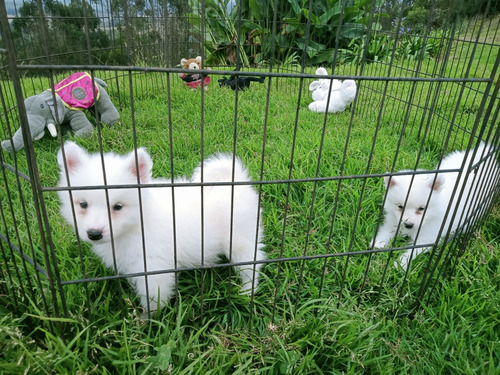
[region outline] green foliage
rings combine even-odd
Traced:
[[[108,64],[131,65],[141,65],[145,63],[150,66],[176,66],[180,61],[181,57],[191,57],[191,46],[186,43],[186,30],[189,30],[187,21],[184,15],[189,9],[187,2],[176,0],[167,2],[163,1],[155,1],[111,0],[110,5],[111,16],[115,30],[110,32],[114,35],[114,46]],[[197,35],[189,35],[190,40],[196,45]]]
[[[347,63],[360,64],[364,57],[366,63],[384,61],[392,55],[393,45],[390,38],[386,35],[377,34],[371,37],[366,48],[366,38],[355,38],[349,43],[348,48],[341,49],[339,59],[341,63]]]
[[[301,65],[303,60],[308,65],[333,64],[336,57],[338,62],[360,63],[362,59],[369,62],[386,60],[391,54],[394,37],[381,34],[382,23],[388,16],[384,14],[381,0],[375,1],[376,11],[370,20],[372,0],[326,0],[310,2],[299,0],[280,0],[276,3],[257,0],[234,2],[227,0],[191,0],[187,2],[130,1],[114,0],[110,2],[109,17],[112,21],[112,27],[103,24],[90,3],[73,0],[67,4],[52,0],[43,0],[43,12],[50,22],[41,20],[37,0],[30,0],[19,7],[19,17],[14,17],[11,26],[19,60],[41,58],[49,52],[52,60],[57,59],[59,63],[72,64],[88,63],[128,65],[176,66],[182,57],[201,55],[200,47],[204,47],[208,65],[235,65],[238,57],[241,65],[266,67],[273,61],[280,64]],[[428,42],[424,45],[417,36],[413,37],[405,34],[398,43],[399,57],[410,60],[419,54],[419,48],[426,49],[423,53],[424,59],[436,56],[434,46]],[[429,9],[416,7],[408,14],[404,25],[406,29],[427,25]],[[47,41],[43,40],[44,29],[49,37]],[[189,43],[184,43],[187,29]],[[275,17],[277,22],[274,30],[272,22]],[[185,14],[189,17],[179,17]]]
[[[14,18],[12,22],[12,33],[18,59],[38,58],[46,56],[48,51],[52,56],[57,55],[58,62],[64,64],[79,64],[83,61],[88,62],[88,57],[80,51],[86,51],[88,43],[92,40],[92,45],[95,49],[94,58],[98,61],[106,60],[104,49],[110,46],[110,40],[104,31],[99,28],[100,21],[91,5],[87,2],[73,0],[67,5],[55,0],[44,0],[43,5],[43,10],[39,10],[37,0],[31,0],[23,3],[19,10],[20,17]],[[47,18],[40,19],[41,11],[47,17],[51,17],[51,22],[46,22]]]
[[[313,2],[311,11],[307,8],[309,3],[296,0],[279,3],[277,18],[279,25],[274,38],[268,22],[274,15],[273,3],[240,2],[228,12],[229,1],[208,0],[204,3],[206,8],[205,27],[205,46],[209,64],[222,65],[229,64],[234,65],[238,56],[242,65],[269,66],[270,58],[289,65],[290,56],[299,63],[301,54],[306,53],[306,65],[333,64],[335,57],[335,50],[338,49],[337,62],[359,64],[363,60],[368,62],[386,61],[392,54],[392,50],[396,48],[396,57],[407,60],[419,58],[427,59],[436,57],[439,47],[439,41],[429,38],[424,42],[424,37],[402,35],[395,47],[394,37],[380,33],[381,26],[379,21],[384,18],[384,14],[376,13],[372,21],[370,34],[365,34],[370,21],[369,16],[371,1],[364,0],[348,1],[342,9],[342,1],[329,2],[321,1]],[[197,15],[202,13],[201,4],[198,0],[191,0],[190,4],[194,13],[190,20],[200,34],[203,20]],[[428,11],[422,12],[415,10],[415,14],[421,17],[421,25],[425,24]],[[381,7],[377,1],[376,7]]]
[[[249,56],[252,52],[252,45],[259,40],[260,36],[259,26],[245,20],[240,27],[241,33],[238,32],[236,20],[237,15],[233,7],[233,12],[228,13],[227,9],[230,0],[219,1],[215,0],[209,0],[204,2],[205,10],[204,14],[201,6],[201,2],[190,0],[190,6],[193,12],[189,18],[190,21],[199,35],[204,35],[206,54],[208,57],[207,64],[220,64],[222,60],[234,64],[238,53],[240,61],[245,65],[249,65],[250,61]],[[250,48],[243,48],[249,43]],[[236,40],[239,33],[240,39]],[[205,14],[203,18],[199,15]]]
[[[312,10],[309,9],[309,2],[300,0],[280,1],[276,8],[278,14],[274,14],[275,4],[271,2],[249,1],[237,2],[233,9],[228,11],[229,1],[211,0],[204,2],[206,9],[205,24],[205,46],[209,61],[215,64],[234,64],[236,60],[236,51],[237,47],[242,65],[266,65],[272,59],[282,62],[291,54],[306,52],[308,64],[319,64],[333,61],[335,48],[348,45],[351,39],[360,37],[365,34],[369,21],[369,15],[372,2],[368,0],[349,0],[342,5],[342,1],[316,1],[312,3]],[[191,22],[201,34],[201,1],[191,0],[190,5],[193,11]],[[275,16],[278,24],[274,37],[270,22]],[[339,36],[339,43],[337,47],[337,32]]]
[[[460,20],[468,19],[476,17],[490,17],[500,13],[500,2],[487,0],[463,0],[459,1],[451,0],[418,0],[410,1],[386,0],[381,7],[381,11],[388,15],[381,20],[384,30],[394,30],[401,21],[401,26],[408,32],[414,35],[424,33],[427,29],[432,30],[448,27]]]
[[[418,6],[416,6],[410,10],[408,16],[404,20],[404,26],[412,32],[416,34],[422,33],[426,31],[427,26],[427,22],[429,15],[429,10]]]
[[[478,16],[491,16],[500,12],[500,2],[496,1],[482,0],[464,0],[460,1],[448,0],[415,0],[410,8],[408,8],[402,25],[413,34],[423,33],[426,29],[433,30],[451,25],[455,23],[460,19],[470,18]]]
[[[403,37],[401,41],[397,47],[396,53],[399,58],[407,60],[421,60],[433,58],[437,57],[438,54],[441,47],[441,43],[439,39],[431,37],[430,38],[426,38],[419,36],[414,36],[408,35]]]
[[[442,42],[446,34],[443,32],[433,32],[427,37],[408,35],[404,35],[400,36],[397,43],[395,39],[385,34],[378,33],[371,36],[367,47],[365,37],[357,38],[353,39],[346,48],[339,50],[339,62],[343,63],[360,64],[364,59],[365,63],[388,61],[394,53],[395,58],[401,60],[424,60],[436,58],[439,54],[443,47]]]
[[[28,0],[19,7],[17,16],[12,19],[12,32],[17,58],[22,60],[63,64],[84,64],[133,65],[143,61],[150,65],[162,66],[166,63],[175,66],[180,60],[181,56],[190,56],[194,48],[197,54],[199,49],[196,35],[190,35],[190,44],[184,43],[189,25],[185,17],[180,17],[189,10],[186,2],[176,0],[167,2],[153,1],[130,1],[114,0],[104,9],[88,1],[74,0],[63,2],[52,0],[42,0],[43,9],[39,9],[37,0]],[[177,42],[165,44],[167,40]],[[100,12],[99,17],[96,13],[97,8]]]

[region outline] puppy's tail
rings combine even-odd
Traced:
[[[204,160],[203,165],[203,182],[244,182],[251,181],[248,171],[239,158],[235,157],[233,162],[233,155],[220,153],[212,156]],[[202,168],[200,164],[195,170],[191,179],[194,182],[202,182]]]

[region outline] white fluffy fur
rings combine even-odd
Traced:
[[[201,186],[126,188],[108,188],[108,199],[104,189],[72,190],[72,201],[68,191],[60,191],[61,213],[68,223],[77,228],[79,238],[92,244],[92,249],[108,267],[115,268],[121,274],[140,273],[146,271],[155,271],[198,266],[202,264],[202,252],[204,265],[214,265],[222,253],[233,263],[265,259],[263,240],[263,229],[259,219],[261,210],[258,203],[258,195],[251,185],[235,185],[233,196],[231,185],[203,187],[203,210]],[[104,184],[101,154],[90,154],[73,142],[66,142],[64,146],[65,160],[61,149],[57,155],[60,168],[59,187],[66,187],[68,177],[71,187],[100,186]],[[152,161],[146,150],[142,148],[137,150],[137,160],[134,152],[124,156],[111,153],[104,154],[106,185],[133,185],[138,183],[138,176],[141,184],[167,183],[172,181],[165,179],[153,179],[151,175]],[[128,278],[145,308],[148,304],[152,310],[164,305],[174,293],[174,272],[147,276],[147,287],[145,276]],[[218,154],[204,161],[203,182],[231,182],[233,171],[233,155]],[[238,267],[242,282],[242,291],[248,292],[257,287],[260,264]],[[237,157],[234,166],[234,182],[250,181],[249,173]],[[177,178],[174,183],[201,182],[202,168],[197,167],[191,179]],[[174,263],[174,251],[177,257],[177,264]],[[73,218],[73,210],[76,218],[76,224]]]
[[[480,167],[469,174],[463,173],[459,180],[459,172],[452,172],[417,174],[413,176],[414,171],[404,170],[409,174],[384,178],[387,190],[386,200],[384,206],[385,220],[373,241],[375,248],[382,248],[388,246],[397,233],[399,226],[399,233],[410,238],[412,244],[429,246],[407,250],[399,259],[401,266],[406,270],[412,259],[422,252],[429,250],[431,246],[440,241],[438,237],[449,205],[450,209],[440,236],[445,236],[449,231],[453,232],[460,226],[464,231],[467,227],[466,219],[471,219],[482,213],[474,212],[479,204],[483,203],[498,179],[500,169],[494,156],[490,156],[487,160],[483,161]],[[467,154],[465,151],[455,151],[444,158],[439,166],[439,170],[460,169],[465,157],[468,155],[464,168],[469,168],[472,159],[473,149]],[[472,165],[478,163],[485,154],[491,151],[491,146],[482,143],[478,149]],[[458,184],[456,192],[452,201],[452,195],[456,184]],[[465,184],[464,192],[459,200],[461,188]],[[457,210],[453,220],[454,209]],[[482,188],[476,190],[477,185]]]
[[[335,113],[344,111],[348,105],[352,103],[356,95],[356,84],[354,80],[346,80],[342,82],[336,79],[319,79],[310,84],[309,89],[312,93],[313,102],[309,104],[309,109],[314,112],[326,112]],[[327,70],[323,68],[319,68],[315,71],[317,75],[327,75]],[[331,91],[330,97],[328,102],[328,92]]]

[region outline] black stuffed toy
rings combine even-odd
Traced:
[[[265,78],[263,77],[250,77],[239,76],[233,77],[228,78],[224,77],[218,80],[220,87],[226,86],[230,87],[233,91],[240,90],[244,90],[249,88],[252,81],[255,82],[263,83]]]

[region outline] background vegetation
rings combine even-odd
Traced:
[[[308,2],[304,0],[235,0],[146,1],[114,0],[108,3],[93,2],[42,0],[43,9],[39,9],[37,0],[27,0],[17,9],[10,9],[15,15],[12,19],[12,31],[18,59],[22,60],[66,64],[90,63],[108,65],[149,65],[173,67],[177,65],[181,58],[201,55],[203,51],[209,65],[233,65],[237,63],[243,66],[268,66],[271,62],[275,64],[300,63],[304,65],[330,64],[334,62],[359,61],[366,46],[370,50],[364,58],[371,62],[389,59],[392,50],[396,50],[399,58],[415,58],[416,51],[425,50],[424,58],[435,58],[440,38],[448,35],[453,26],[468,18],[493,16],[500,11],[499,2],[484,0],[467,0],[463,1],[443,0],[436,1],[424,0],[325,0]],[[425,32],[435,31],[429,38],[421,37]]]

